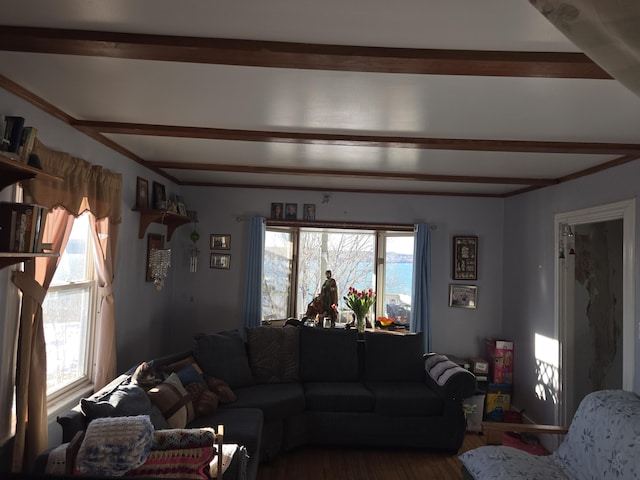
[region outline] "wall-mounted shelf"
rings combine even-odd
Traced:
[[[16,253],[0,252],[0,269],[4,268],[11,265],[33,259],[37,257],[56,257],[59,255],[56,253]]]
[[[17,156],[13,154],[5,152],[0,152],[0,191],[8,186],[18,182],[31,179],[36,177],[56,181],[63,182],[62,178],[48,174],[39,169],[30,166],[19,162]],[[14,264],[19,263],[33,259],[37,257],[45,257],[47,256],[54,257],[59,255],[56,253],[20,253],[0,252],[0,269]]]
[[[37,177],[61,182],[62,178],[48,174],[39,169],[19,162],[10,154],[3,152],[0,155],[0,190],[1,190],[12,184]]]
[[[170,241],[173,233],[176,228],[193,221],[190,217],[162,210],[141,210],[140,213],[139,238],[143,239],[148,226],[152,223],[167,225],[167,241]]]

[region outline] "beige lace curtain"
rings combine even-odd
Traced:
[[[51,150],[37,140],[32,152],[38,155],[43,171],[62,178],[62,182],[38,178],[24,182],[25,201],[50,208],[45,226],[43,242],[52,244],[54,251],[61,252],[66,245],[75,217],[90,211],[99,290],[100,308],[97,320],[97,345],[93,377],[94,387],[98,389],[105,385],[116,375],[115,317],[114,299],[112,283],[115,277],[115,257],[121,212],[122,176],[65,153]],[[46,346],[44,336],[42,305],[47,289],[59,262],[59,258],[41,257],[26,263],[24,272],[14,272],[13,281],[23,293],[18,339],[18,352],[16,378],[16,433],[14,438],[12,472],[29,471],[37,455],[48,447],[48,433],[46,399]]]
[[[640,1],[636,0],[528,0],[537,9],[560,31],[590,58],[614,78],[640,97]]]

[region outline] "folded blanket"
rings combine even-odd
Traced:
[[[76,473],[100,476],[122,476],[126,472],[143,464],[149,455],[152,443],[154,428],[148,415],[140,415],[138,416],[97,418],[88,425],[84,439],[78,453],[76,461]]]

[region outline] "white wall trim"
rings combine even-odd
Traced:
[[[635,314],[635,237],[636,203],[635,198],[629,200],[578,210],[556,214],[554,219],[555,235],[554,252],[558,248],[561,232],[559,227],[563,224],[575,225],[620,219],[623,219],[623,330],[622,334],[623,350],[623,366],[622,385],[623,389],[632,391],[634,380],[634,347],[636,335]],[[555,255],[555,333],[559,341],[560,371],[567,360],[562,347],[566,338],[566,321],[562,307],[563,299],[563,283],[558,255]],[[561,423],[568,421],[564,409],[566,405],[566,390],[565,386],[566,376],[561,373],[560,377],[561,399],[561,406],[556,411],[556,422]]]

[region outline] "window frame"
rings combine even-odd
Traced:
[[[347,231],[352,230],[363,230],[371,232],[374,237],[374,271],[377,294],[384,294],[386,244],[385,239],[390,236],[415,235],[415,226],[411,224],[385,224],[349,222],[340,223],[336,222],[297,221],[295,222],[279,220],[266,220],[266,231],[273,231],[286,232],[292,235],[293,250],[291,268],[291,293],[287,307],[287,318],[298,318],[302,312],[296,311],[298,292],[299,248],[301,231],[307,229]],[[374,305],[376,317],[384,316],[384,302],[376,301]]]
[[[86,330],[82,337],[86,342],[83,346],[84,374],[56,389],[46,395],[48,417],[50,421],[71,405],[75,404],[82,398],[93,392],[94,388],[93,376],[95,363],[96,341],[96,331],[99,314],[98,297],[98,279],[95,265],[94,240],[91,230],[91,222],[87,226],[87,247],[84,253],[86,259],[85,264],[85,274],[83,280],[55,284],[53,281],[47,290],[47,294],[55,292],[75,291],[88,292],[89,298],[87,309],[87,323],[84,327]],[[65,254],[69,241],[60,255],[60,260]],[[86,212],[82,215],[92,215],[92,212]],[[47,319],[43,317],[43,324]],[[74,221],[74,226],[78,217]]]

